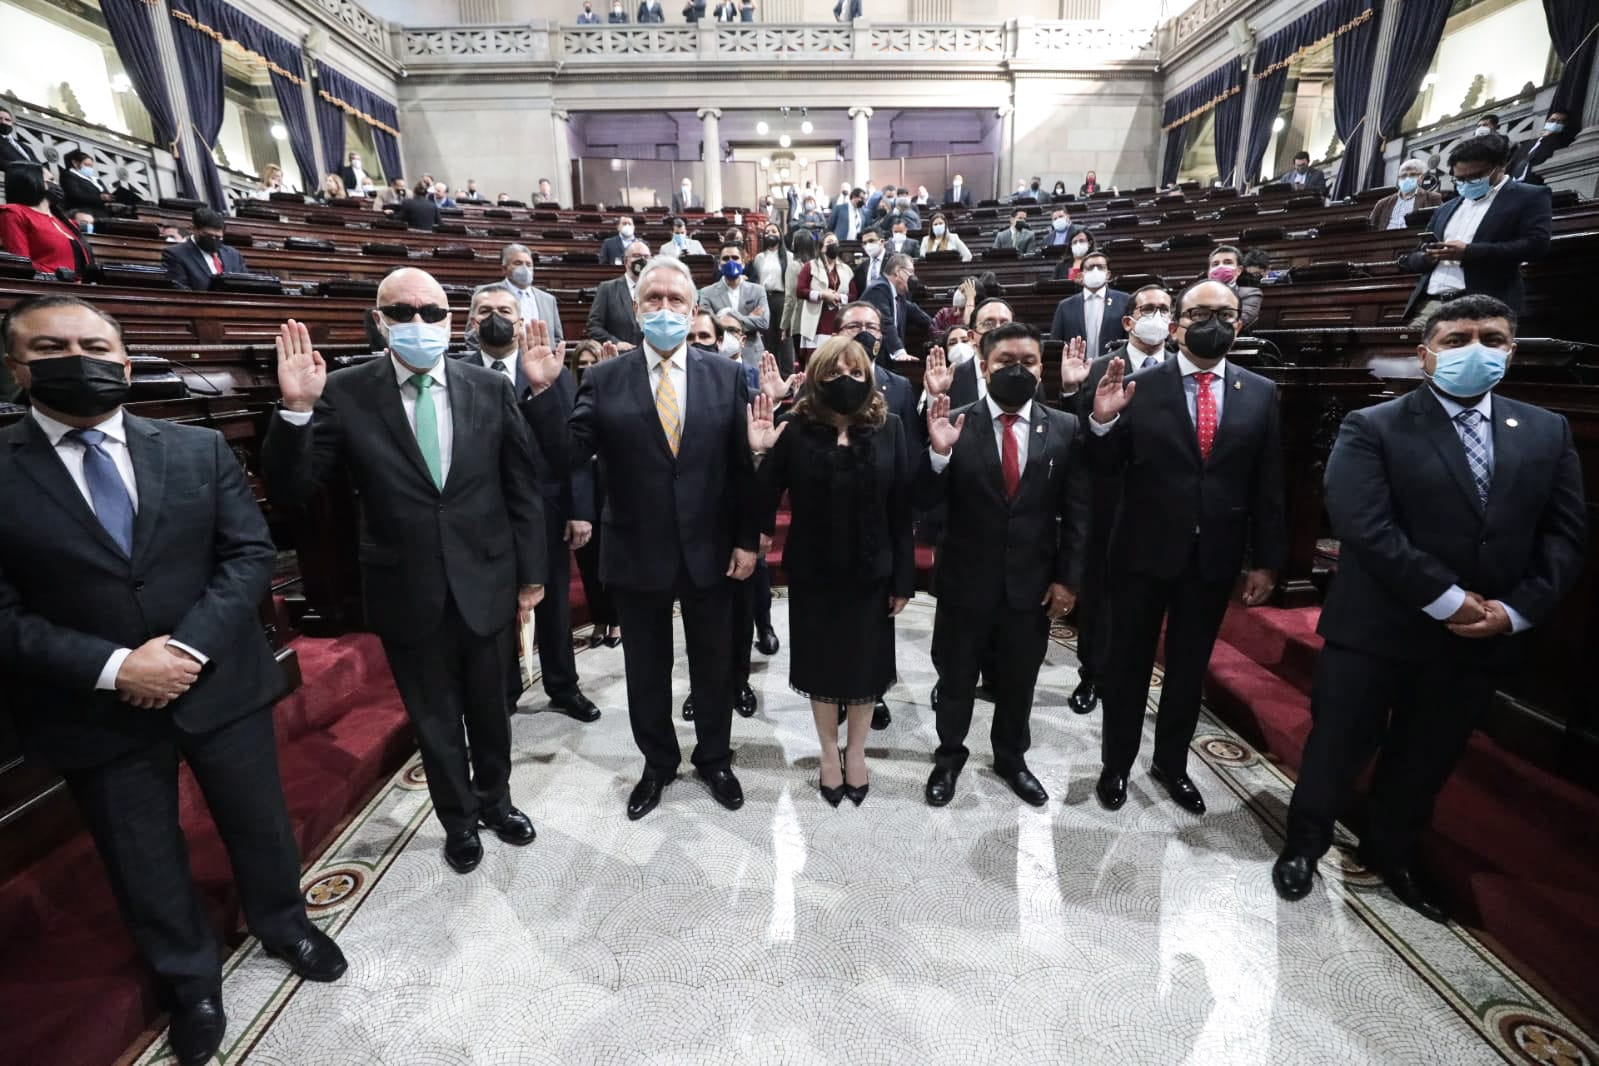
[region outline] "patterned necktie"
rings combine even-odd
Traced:
[[[1208,459],[1213,446],[1217,425],[1217,415],[1215,399],[1211,386],[1215,375],[1207,370],[1194,374],[1197,386],[1196,407],[1198,444],[1203,459]]]
[[[1153,355],[1146,355],[1139,369],[1147,369],[1161,365],[1161,360],[1157,357]]]
[[[134,516],[131,496],[114,461],[102,447],[107,434],[95,429],[76,429],[65,435],[82,446],[84,479],[89,491],[92,507],[98,520],[125,555],[131,557]]]
[[[505,374],[507,369],[505,362],[499,359],[495,359],[491,364],[491,369],[498,373]]]
[[[655,395],[655,403],[662,430],[674,457],[678,455],[680,445],[682,426],[682,417],[679,401],[670,371],[671,361],[661,361],[658,366],[660,376]]]
[[[417,393],[415,412],[415,433],[418,446],[436,487],[442,489],[444,481],[439,437],[437,408],[429,393],[435,382],[429,374],[415,374],[409,380]]]
[[[1007,498],[1014,500],[1020,479],[1019,451],[1013,428],[1020,418],[1018,414],[1000,414],[1000,421],[1003,428],[1002,469]]]
[[[1455,416],[1455,421],[1459,424],[1468,462],[1480,502],[1486,505],[1490,484],[1487,450],[1483,426],[1484,416],[1477,409],[1466,409]]]

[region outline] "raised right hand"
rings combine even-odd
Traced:
[[[748,442],[752,452],[759,454],[769,451],[775,444],[787,426],[786,422],[780,425],[774,424],[774,404],[771,398],[764,394],[757,394],[747,409],[747,432]]]
[[[277,355],[277,378],[284,408],[297,412],[310,412],[326,387],[326,365],[320,354],[313,346],[306,325],[290,318],[281,328],[275,340]]]
[[[200,674],[201,665],[191,657],[173,655],[166,646],[171,636],[163,635],[149,640],[132,651],[123,661],[115,679],[115,688],[124,700],[142,708],[160,708],[188,691]]]
[[[1063,393],[1075,393],[1087,378],[1090,371],[1090,366],[1087,356],[1085,339],[1080,336],[1071,339],[1063,350],[1060,375]]]
[[[964,413],[951,422],[949,417],[951,405],[948,395],[937,395],[928,406],[927,421],[929,441],[933,451],[941,456],[949,455],[958,439],[964,423]]]
[[[1124,359],[1118,357],[1111,360],[1096,389],[1093,406],[1092,420],[1102,425],[1109,423],[1119,416],[1132,399],[1136,388],[1136,382],[1124,382],[1126,364]]]
[[[923,377],[923,385],[930,397],[946,395],[952,386],[954,371],[949,367],[945,351],[940,347],[935,345],[930,349],[926,360]]]
[[[535,320],[526,324],[521,351],[521,364],[524,378],[535,391],[541,391],[553,385],[559,378],[565,364],[565,342],[555,347],[551,347],[549,325],[542,320]]]

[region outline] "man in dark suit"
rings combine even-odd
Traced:
[[[1161,691],[1152,776],[1180,806],[1196,814],[1204,813],[1204,800],[1186,773],[1188,749],[1198,717],[1203,678],[1228,600],[1247,557],[1243,602],[1253,606],[1265,601],[1286,558],[1285,492],[1275,383],[1227,362],[1239,314],[1236,294],[1221,282],[1203,281],[1188,288],[1177,301],[1173,334],[1179,346],[1178,357],[1124,381],[1125,365],[1112,361],[1095,390],[1089,451],[1100,471],[1122,477],[1122,495],[1111,534],[1111,544],[1138,544],[1136,553],[1110,553],[1111,664],[1104,683],[1103,768],[1095,791],[1106,809],[1117,810],[1125,803],[1128,777],[1140,745],[1155,652],[1165,620],[1165,676]]]
[[[606,238],[598,254],[598,263],[612,265],[621,265],[627,248],[634,240],[634,219],[628,215],[617,218],[616,233]]]
[[[262,445],[261,472],[274,505],[301,506],[336,469],[344,469],[360,501],[362,542],[359,547],[367,622],[381,639],[398,688],[416,732],[435,812],[445,829],[444,858],[460,874],[481,862],[480,823],[511,845],[531,844],[536,830],[509,797],[510,731],[505,689],[516,633],[540,601],[548,568],[543,511],[527,429],[503,375],[467,361],[442,359],[450,337],[448,300],[435,278],[413,267],[389,273],[380,285],[373,319],[387,340],[389,356],[329,375],[303,324],[288,322],[278,337],[278,382],[284,399]]]
[[[682,757],[672,719],[673,601],[681,602],[698,743],[691,759],[716,800],[730,810],[743,806],[743,791],[731,767],[730,724],[732,705],[730,633],[733,629],[733,580],[743,581],[753,573],[759,537],[760,509],[745,427],[749,396],[744,369],[730,359],[709,356],[685,344],[696,294],[692,274],[679,260],[659,256],[647,263],[638,280],[637,310],[645,347],[588,368],[569,418],[563,414],[550,387],[562,373],[563,354],[541,342],[542,324],[535,324],[523,368],[535,395],[523,408],[542,448],[559,470],[584,463],[597,455],[607,494],[601,534],[601,579],[614,594],[623,629],[629,717],[646,766],[626,805],[630,819],[642,818],[658,805],[663,789],[674,780]]]
[[[899,216],[892,219],[890,231],[886,238],[886,255],[904,255],[914,260],[920,258],[920,243],[909,235],[909,224],[905,217]]]
[[[602,283],[598,288],[587,319],[587,334],[593,339],[614,344],[620,352],[637,348],[642,339],[635,310],[635,292],[638,276],[650,258],[649,246],[641,241],[634,241],[624,250],[622,275]]]
[[[960,173],[956,173],[952,180],[952,184],[945,192],[943,198],[943,205],[959,205],[969,208],[973,206],[973,198]]]
[[[865,199],[864,189],[855,188],[850,191],[848,197],[842,198],[832,207],[827,223],[827,227],[840,241],[858,240],[866,228]]]
[[[1510,142],[1500,134],[1490,134],[1461,141],[1450,151],[1449,164],[1457,195],[1434,212],[1428,224],[1421,248],[1401,258],[1400,268],[1421,274],[1404,314],[1413,325],[1420,325],[1445,304],[1460,295],[1475,294],[1494,296],[1519,314],[1525,296],[1520,264],[1546,256],[1551,239],[1552,201],[1548,188],[1511,180],[1506,173]]]
[[[1493,297],[1468,295],[1443,306],[1426,324],[1418,354],[1427,381],[1403,397],[1352,413],[1345,419],[1325,469],[1326,507],[1343,550],[1317,629],[1324,639],[1312,691],[1312,725],[1288,816],[1286,845],[1272,872],[1278,894],[1293,901],[1306,895],[1357,777],[1380,747],[1369,799],[1370,815],[1360,851],[1361,862],[1381,875],[1400,900],[1434,921],[1446,920],[1414,868],[1418,841],[1431,822],[1434,801],[1466,746],[1473,727],[1493,699],[1497,679],[1519,660],[1514,634],[1545,623],[1581,575],[1587,541],[1582,473],[1568,421],[1556,413],[1493,394],[1515,349],[1514,313]]]
[[[1302,150],[1295,153],[1291,169],[1278,179],[1280,184],[1287,185],[1298,191],[1325,197],[1327,193],[1327,183],[1325,174],[1321,169],[1310,167],[1310,154],[1306,151]]]
[[[423,192],[417,192],[397,201],[392,207],[385,209],[394,217],[405,222],[409,229],[424,231],[434,231],[441,221],[438,205]]]
[[[1564,111],[1554,110],[1549,113],[1537,138],[1524,141],[1516,146],[1507,169],[1508,174],[1515,180],[1541,185],[1546,182],[1534,169],[1545,162],[1557,151],[1569,145],[1575,136],[1575,131],[1568,130],[1569,117]]]
[[[191,878],[178,809],[178,758],[188,761],[232,860],[247,926],[265,948],[302,977],[331,982],[346,970],[342,953],[308,920],[299,890],[299,857],[279,778],[271,708],[283,690],[283,675],[261,630],[256,609],[269,590],[275,551],[265,522],[228,443],[212,429],[149,420],[124,412],[130,366],[117,323],[74,296],[47,296],[21,301],[5,320],[7,365],[30,395],[31,414],[0,432],[0,665],[8,679],[6,698],[28,756],[60,771],[95,841],[131,936],[159,979],[162,999],[172,1012],[170,1043],[182,1064],[209,1062],[225,1032],[218,944]]]
[[[1086,353],[1091,360],[1097,358],[1109,347],[1125,340],[1127,335],[1122,323],[1128,307],[1128,294],[1108,287],[1108,258],[1102,252],[1094,252],[1083,258],[1082,293],[1061,300],[1056,308],[1050,333],[1055,340],[1068,341],[1080,337],[1084,340]]]
[[[21,139],[18,133],[13,112],[7,108],[0,107],[0,170],[7,164],[20,162],[25,163],[35,163],[39,162],[31,150]]]
[[[371,179],[363,169],[360,153],[356,151],[350,151],[347,156],[347,163],[340,169],[339,174],[348,196],[353,197],[361,197],[365,195],[363,190],[366,185],[372,184]]]
[[[952,415],[947,395],[934,399],[926,419],[930,448],[922,453],[914,488],[915,505],[923,510],[948,505],[931,588],[938,600],[931,653],[941,681],[936,711],[939,744],[924,794],[930,806],[948,805],[969,752],[965,746],[980,669],[985,669],[996,699],[991,738],[995,770],[1028,805],[1043,806],[1049,794],[1026,766],[1034,688],[1047,645],[1050,622],[1071,612],[1082,573],[1082,549],[1088,518],[1087,475],[1079,449],[1077,416],[1047,407],[1036,395],[1043,370],[1041,335],[1026,323],[1010,323],[984,335],[982,357],[987,399]]]
[[[679,190],[673,194],[671,208],[673,215],[681,215],[688,211],[702,211],[704,207],[703,199],[694,192],[691,179],[684,177],[681,182]]]
[[[882,276],[862,292],[861,300],[872,305],[879,313],[882,329],[882,351],[893,361],[911,361],[915,358],[907,355],[903,339],[911,322],[919,322],[924,329],[931,330],[931,318],[910,300],[908,295],[910,278],[914,275],[914,261],[905,254],[886,256]]]
[[[952,409],[960,409],[975,403],[986,395],[986,382],[981,373],[981,360],[974,358],[958,365],[948,372],[950,382],[948,393]],[[980,352],[982,339],[986,334],[1015,320],[1013,309],[1003,299],[991,298],[980,303],[973,315],[972,343]],[[935,394],[933,385],[927,385],[930,395]]]
[[[534,476],[543,503],[547,569],[543,576],[544,596],[533,612],[542,684],[551,708],[584,723],[598,720],[601,711],[582,693],[571,636],[570,586],[570,552],[586,544],[592,533],[592,516],[578,509],[593,499],[590,468],[586,465],[572,468],[567,475],[557,475],[542,455],[535,454]],[[470,359],[506,378],[519,405],[531,396],[521,368],[521,352],[527,337],[517,292],[508,282],[480,286],[473,293],[466,330],[467,349],[452,357]],[[553,386],[559,402],[569,412],[575,395],[576,381],[568,371]],[[508,675],[511,709],[521,695],[520,664],[513,659]]]
[[[224,243],[226,218],[210,208],[197,208],[192,215],[192,230],[188,239],[166,247],[162,255],[163,270],[179,289],[201,291],[209,289],[213,278],[224,273],[236,273],[248,270],[241,252]]]
[[[1011,226],[996,232],[993,244],[995,250],[1014,249],[1018,255],[1029,255],[1033,250],[1037,235],[1028,227],[1028,212],[1024,209],[1019,208],[1013,213]]]
[[[97,218],[104,217],[109,213],[107,205],[113,200],[113,195],[107,188],[98,171],[95,160],[85,151],[78,149],[66,154],[59,174],[63,197],[62,209],[69,214],[75,210],[88,210]]]

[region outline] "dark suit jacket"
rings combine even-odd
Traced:
[[[856,210],[847,200],[842,203],[836,204],[831,208],[826,225],[829,230],[842,241],[848,239],[849,223],[849,211],[860,211],[860,221],[857,231],[857,238],[863,233],[867,227],[864,207]]]
[[[435,230],[441,219],[438,207],[433,201],[424,197],[409,196],[395,205],[392,210],[393,216],[405,222],[410,229],[428,231]]]
[[[62,206],[64,214],[69,217],[76,210],[87,210],[98,218],[105,217],[108,213],[107,203],[101,198],[102,190],[73,171],[66,169],[64,164],[60,169],[63,198]]]
[[[201,291],[209,289],[213,276],[205,261],[207,255],[190,239],[166,246],[162,254],[162,265],[168,276],[179,289]],[[218,254],[222,260],[224,273],[236,273],[248,270],[241,252],[224,243],[219,248]]]
[[[884,396],[889,412],[899,419],[909,448],[913,451],[926,445],[925,422],[916,411],[917,395],[909,380],[902,375],[874,363],[874,374],[878,389]]]
[[[123,414],[139,497],[130,560],[102,528],[36,421],[29,416],[0,431],[0,496],[7,504],[0,516],[0,666],[8,680],[6,698],[27,751],[61,770],[95,766],[177,733],[202,734],[264,707],[281,695],[283,679],[258,620],[257,608],[269,589],[275,554],[270,534],[236,458],[221,435],[212,430]],[[194,648],[210,660],[192,689],[162,710],[137,710],[94,685],[111,654],[165,633]]]
[[[637,10],[636,21],[641,24],[652,23],[664,23],[664,8],[658,3],[641,2]]]
[[[1457,638],[1422,611],[1453,585],[1508,604],[1535,626],[1544,623],[1581,574],[1587,540],[1582,474],[1567,419],[1544,409],[1496,395],[1492,401],[1493,467],[1486,509],[1479,501],[1462,444],[1451,420],[1428,385],[1421,385],[1406,395],[1346,416],[1325,469],[1325,500],[1334,535],[1342,541],[1339,564],[1317,627],[1326,640],[1386,658],[1436,662],[1443,656],[1476,660],[1503,642]]]
[[[298,427],[274,413],[261,451],[261,472],[273,504],[293,507],[308,502],[320,482],[342,467],[358,495],[361,517],[359,555],[368,625],[384,639],[407,645],[425,642],[439,627],[449,598],[473,633],[489,637],[515,621],[517,587],[544,583],[547,566],[544,518],[532,448],[509,384],[498,373],[461,359],[446,362],[453,438],[451,465],[443,490],[434,486],[405,413],[392,359],[386,357],[330,374],[310,424]]]
[[[1111,345],[1125,340],[1127,335],[1120,319],[1128,312],[1129,294],[1107,287],[1105,295],[1105,306],[1098,334],[1098,351],[1086,353],[1090,360],[1096,359]],[[1056,308],[1050,333],[1051,338],[1068,342],[1077,337],[1087,337],[1083,295],[1079,293],[1061,300]]]
[[[1172,357],[1159,367],[1133,375],[1138,391],[1109,433],[1089,436],[1091,455],[1101,472],[1122,474],[1123,490],[1111,536],[1111,543],[1138,542],[1137,555],[1112,558],[1112,567],[1165,579],[1177,578],[1190,564],[1197,542],[1199,574],[1207,581],[1227,580],[1247,565],[1280,572],[1286,560],[1285,494],[1276,384],[1228,360],[1224,381],[1212,383],[1226,391],[1210,458],[1202,461],[1193,420],[1188,413],[1179,359]]]
[[[702,210],[704,205],[702,197],[697,193],[692,193],[685,204],[682,194],[680,190],[673,193],[672,202],[672,210],[674,214],[680,214],[692,210]]]
[[[895,249],[892,236],[885,235],[884,239],[885,249],[885,257],[896,254],[904,254],[913,259],[920,259],[920,241],[907,233],[902,247]]]
[[[994,237],[993,248],[998,249],[1005,249],[1014,248],[1019,255],[1026,255],[1033,251],[1038,235],[1029,227],[1017,232],[1012,225],[997,231]]]
[[[1552,222],[1552,200],[1549,188],[1508,180],[1496,192],[1461,260],[1467,293],[1491,295],[1505,302],[1518,313],[1522,310],[1525,292],[1520,267],[1523,261],[1540,259],[1548,252]],[[1400,258],[1400,268],[1421,273],[1404,315],[1408,318],[1427,298],[1426,288],[1433,266],[1419,249]],[[1427,227],[1428,241],[1443,242],[1448,221],[1463,201],[1456,196],[1434,212]]]
[[[958,204],[970,208],[973,204],[973,199],[968,186],[963,184],[958,196],[953,186],[946,189],[942,201],[945,205]]]
[[[958,365],[953,373],[949,396],[952,410],[963,408],[978,402],[979,398],[977,381],[981,356],[978,355]]]
[[[636,238],[624,238],[618,233],[614,233],[603,242],[598,254],[598,262],[610,265],[619,265],[624,257],[627,246]]]
[[[1314,167],[1309,167],[1306,172],[1303,187],[1306,193],[1314,193],[1327,196],[1327,183],[1324,171]],[[1291,168],[1278,179],[1279,184],[1292,185],[1294,172]]]
[[[704,18],[706,10],[706,0],[688,0],[684,7],[682,12],[686,22],[695,23]]]
[[[347,165],[340,168],[339,174],[348,195],[353,197],[361,195],[361,190],[354,171],[352,167]],[[366,176],[371,180],[371,175]]]
[[[39,162],[14,133],[12,137],[0,138],[0,166],[15,162]]]
[[[618,277],[602,283],[598,288],[588,316],[587,329],[589,337],[602,341],[631,343],[636,347],[642,343],[642,336],[634,310],[633,301],[626,278]]]
[[[1525,140],[1516,145],[1506,171],[1512,178],[1536,185],[1544,185],[1544,179],[1533,169],[1545,162],[1557,151],[1569,145],[1574,134],[1570,130],[1555,134],[1543,133],[1536,138]]]
[[[606,495],[601,521],[601,579],[610,587],[645,593],[671,590],[682,560],[692,584],[705,589],[724,578],[733,548],[757,549],[760,500],[745,430],[749,392],[742,363],[685,348],[687,382],[679,453],[674,458],[660,425],[646,358],[642,348],[595,365],[584,373],[570,418],[563,417],[552,388],[522,406],[538,442],[558,469],[569,469],[597,455]]]
[[[1060,583],[1076,591],[1081,585],[1088,514],[1086,457],[1080,452],[1079,423],[1074,415],[1048,407],[1036,397],[1031,407],[1028,452],[1015,500],[1005,496],[1001,456],[987,400],[955,412],[966,419],[946,469],[935,475],[928,450],[922,450],[915,485],[915,504],[925,511],[947,503],[947,513],[938,545],[931,589],[940,601],[981,609],[1038,610],[1049,583]]]
[[[931,319],[906,297],[897,297],[888,278],[880,278],[861,293],[861,299],[872,304],[878,310],[882,323],[883,334],[880,355],[891,355],[903,347],[903,339],[910,321],[920,320],[927,329],[931,329]]]

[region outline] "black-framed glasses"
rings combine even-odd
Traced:
[[[1159,305],[1141,305],[1133,310],[1131,317],[1138,319],[1163,314],[1169,315],[1171,310],[1167,307]]]
[[[1236,308],[1224,308],[1216,309],[1200,307],[1185,308],[1181,316],[1195,324],[1202,324],[1210,320],[1213,316],[1223,323],[1230,325],[1236,324],[1240,318],[1240,311]]]
[[[378,310],[385,318],[395,322],[410,322],[419,315],[424,322],[431,324],[440,322],[449,315],[449,308],[433,304],[427,304],[419,306],[410,304],[379,305]]]
[[[850,323],[841,325],[838,330],[840,333],[853,335],[873,327],[868,323]]]

